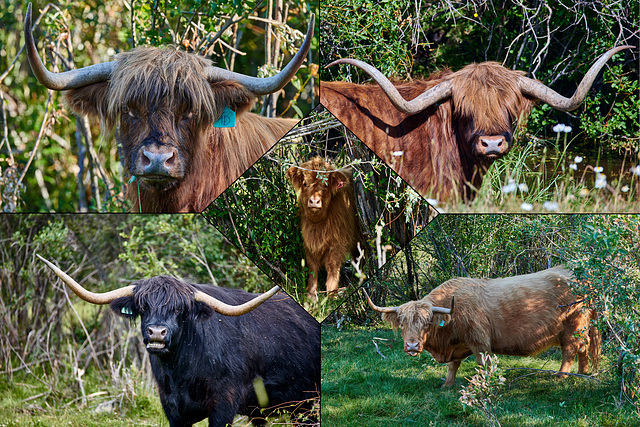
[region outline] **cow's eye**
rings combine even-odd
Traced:
[[[191,120],[197,117],[197,115],[193,112],[188,112],[182,116],[182,120],[185,121]]]

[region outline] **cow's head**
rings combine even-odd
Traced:
[[[287,172],[287,176],[294,188],[299,202],[305,216],[312,221],[318,221],[325,218],[331,202],[332,197],[339,191],[344,191],[347,187],[351,186],[352,176],[352,170],[349,168],[344,168],[337,170],[332,166],[319,157],[314,157],[313,159],[298,166],[291,167]]]
[[[562,111],[570,111],[576,108],[582,103],[601,68],[615,53],[634,46],[621,46],[609,50],[598,59],[586,74],[571,99],[563,97],[539,81],[525,77],[525,72],[508,69],[495,62],[488,62],[469,65],[456,72],[443,74],[440,83],[430,85],[426,91],[409,101],[405,100],[392,83],[374,67],[361,61],[353,59],[340,59],[331,63],[326,67],[338,64],[350,64],[362,69],[374,79],[397,109],[405,114],[412,115],[423,112],[431,107],[437,107],[450,101],[453,114],[454,130],[461,150],[468,156],[474,159],[475,164],[488,165],[494,160],[506,154],[510,149],[515,126],[525,121],[534,103],[540,101]]]
[[[400,328],[402,334],[404,345],[404,351],[411,356],[418,356],[424,349],[425,345],[429,339],[429,332],[435,328],[444,327],[450,322],[454,307],[454,298],[451,299],[451,307],[447,308],[435,306],[426,298],[421,300],[409,302],[397,307],[380,307],[375,305],[371,300],[367,293],[363,290],[369,304],[375,311],[382,313],[382,319],[389,323],[395,328]]]
[[[47,88],[55,90],[67,90],[66,99],[74,112],[100,118],[105,127],[116,130],[116,140],[122,147],[124,173],[136,177],[140,186],[162,190],[176,188],[188,174],[193,164],[201,159],[208,141],[201,141],[211,135],[206,130],[219,120],[226,107],[238,115],[250,109],[257,96],[277,92],[289,82],[303,62],[309,48],[313,33],[313,16],[304,43],[289,64],[277,75],[267,78],[250,77],[213,66],[210,61],[202,57],[180,51],[173,47],[161,48],[142,47],[116,56],[114,61],[60,73],[51,73],[44,66],[37,52],[31,29],[32,25],[31,4],[28,5],[25,21],[25,41],[29,62],[35,76]],[[220,144],[216,139],[213,144]]]
[[[97,294],[86,290],[64,272],[47,260],[37,255],[48,267],[82,299],[93,304],[110,304],[110,308],[118,315],[133,319],[139,316],[141,320],[141,328],[144,342],[149,353],[171,353],[179,341],[184,324],[193,324],[200,318],[210,317],[214,312],[229,316],[237,316],[245,314],[256,308],[280,290],[277,286],[247,302],[236,306],[227,304],[195,288],[194,286],[169,276],[159,276],[135,282],[131,285],[105,293]]]

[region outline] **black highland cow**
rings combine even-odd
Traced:
[[[150,356],[152,370],[156,380],[162,405],[171,427],[189,426],[208,417],[210,427],[230,425],[236,414],[248,415],[255,424],[260,424],[273,408],[282,408],[294,412],[310,409],[310,400],[319,396],[320,380],[320,325],[300,306],[276,287],[259,296],[239,290],[203,285],[189,284],[168,276],[159,276],[134,282],[129,286],[102,294],[95,294],[84,289],[60,269],[38,255],[81,299],[96,304],[110,304],[111,309],[119,315],[133,319],[140,316],[143,339]],[[254,381],[264,385],[266,396],[254,387]]]

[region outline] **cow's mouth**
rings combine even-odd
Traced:
[[[407,351],[407,354],[413,357],[417,356],[421,353],[420,352],[413,350],[409,350],[411,351]]]
[[[146,345],[146,349],[150,352],[161,352],[166,351],[166,343],[162,341],[149,341]]]
[[[137,177],[143,182],[148,185],[157,186],[164,186],[176,180],[174,177],[166,175],[141,175]]]

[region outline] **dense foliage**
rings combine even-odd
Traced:
[[[184,50],[205,55],[218,66],[261,77],[275,74],[302,42],[312,11],[308,3],[295,0],[287,3],[270,0],[257,2],[187,0],[183,1],[142,2],[123,3],[114,0],[98,4],[66,1],[56,4],[34,5],[34,32],[40,53],[51,70],[62,71],[111,60],[114,54],[139,46],[156,46],[175,45]],[[27,1],[5,1],[0,9],[0,164],[0,203],[3,211],[125,211],[129,207],[123,196],[125,186],[117,147],[110,135],[106,135],[98,123],[90,124],[67,109],[60,93],[47,91],[32,75],[23,51],[23,23]],[[314,88],[317,66],[312,53],[286,91],[260,100],[255,110],[269,116],[282,115],[301,118],[315,105]],[[312,52],[317,52],[317,35],[311,47]]]

